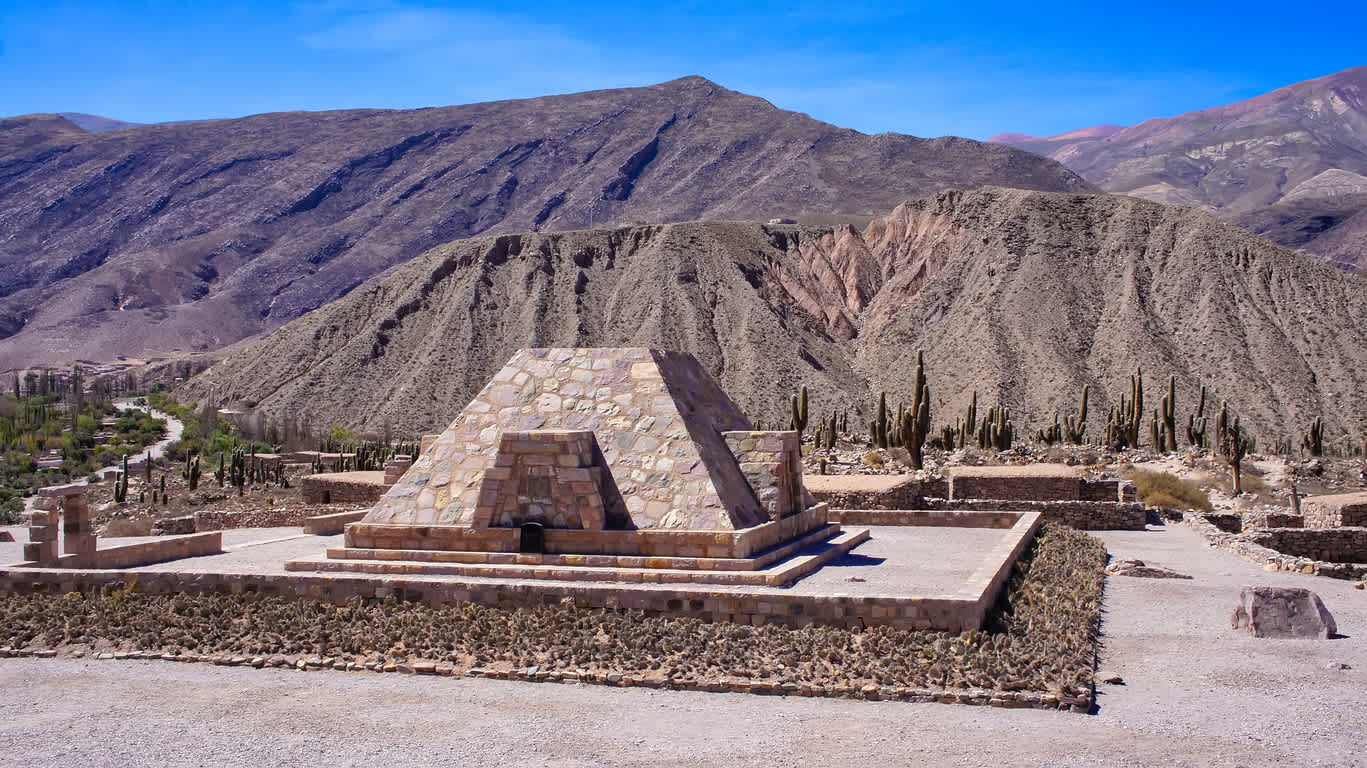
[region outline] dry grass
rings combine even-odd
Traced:
[[[1152,507],[1181,510],[1186,509],[1209,513],[1213,509],[1208,495],[1196,485],[1169,473],[1136,469],[1129,472],[1129,480],[1135,484],[1138,498],[1148,506]]]

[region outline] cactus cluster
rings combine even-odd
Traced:
[[[1307,432],[1302,435],[1302,448],[1309,452],[1313,456],[1318,457],[1324,455],[1324,427],[1322,419],[1317,417],[1312,424]]]
[[[902,412],[900,420],[900,436],[902,445],[909,453],[912,469],[923,470],[923,447],[930,428],[930,395],[924,369],[923,353],[918,350],[913,401],[910,409]]]
[[[1116,451],[1138,447],[1143,410],[1143,392],[1142,369],[1137,369],[1135,374],[1131,376],[1129,397],[1122,395],[1120,405],[1111,407],[1108,417],[1105,438],[1107,446]]]
[[[1004,406],[996,406],[991,408],[980,424],[977,437],[979,448],[983,450],[1005,451],[1010,449],[1014,439],[1014,429],[1010,419],[1010,410]]]
[[[1198,405],[1197,409],[1189,418],[1187,430],[1188,443],[1192,446],[1202,448],[1206,447],[1207,420],[1204,414],[1206,398],[1206,388],[1203,384],[1200,388]]]
[[[114,502],[121,504],[127,500],[128,482],[128,458],[126,453],[122,460],[122,471],[116,476],[114,488]]]
[[[1151,437],[1155,450],[1162,452],[1172,452],[1177,450],[1177,444],[1175,428],[1176,394],[1176,376],[1170,376],[1169,390],[1162,401],[1159,409],[1154,410],[1151,425]]]
[[[1234,495],[1242,494],[1241,471],[1241,463],[1243,459],[1252,448],[1252,442],[1241,430],[1239,419],[1237,415],[1230,419],[1227,402],[1222,402],[1220,412],[1217,418],[1217,439],[1219,452],[1224,460],[1230,466]]]

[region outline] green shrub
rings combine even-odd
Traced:
[[[1190,509],[1207,513],[1212,511],[1212,506],[1206,493],[1193,484],[1169,473],[1137,469],[1130,473],[1129,478],[1136,486],[1138,499],[1148,506],[1172,509]]]

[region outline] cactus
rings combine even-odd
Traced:
[[[1084,385],[1081,395],[1079,409],[1075,415],[1069,414],[1064,416],[1062,432],[1062,437],[1071,443],[1080,445],[1084,442],[1085,436],[1089,394],[1089,385]]]
[[[791,428],[795,430],[799,433],[799,441],[801,441],[802,435],[808,423],[808,390],[805,385],[800,388],[800,394],[792,396],[791,401],[791,409],[792,413],[791,424]]]
[[[1052,425],[1044,429],[1038,430],[1035,434],[1034,438],[1037,442],[1041,442],[1051,446],[1063,439],[1063,428],[1059,422],[1059,413],[1055,411]]]
[[[824,456],[818,458],[818,474],[822,475],[826,475],[827,460]]]
[[[888,414],[885,391],[880,391],[879,397],[878,414],[873,432],[873,446],[879,448],[889,448],[888,435]]]
[[[830,420],[826,438],[826,449],[831,450],[835,449],[837,434],[837,416],[833,410]]]
[[[1242,493],[1241,474],[1241,461],[1251,449],[1251,441],[1241,430],[1238,415],[1230,420],[1226,401],[1222,403],[1220,413],[1217,419],[1217,433],[1218,449],[1223,459],[1230,466],[1234,495]]]
[[[1128,400],[1123,394],[1119,405],[1111,407],[1108,417],[1105,441],[1110,448],[1116,451],[1138,447],[1143,413],[1143,396],[1142,369],[1137,369],[1135,374],[1131,376],[1130,394]]]
[[[219,488],[223,488],[225,480],[225,469],[224,456],[223,452],[220,452],[220,462],[217,470],[215,471],[214,476]]]
[[[243,495],[246,482],[246,462],[244,452],[240,449],[235,449],[232,454],[229,474],[230,480],[230,484],[237,488],[239,497]]]
[[[1203,384],[1200,389],[1198,408],[1189,418],[1187,433],[1189,445],[1205,449],[1206,445],[1207,420],[1204,414],[1204,408],[1206,400],[1206,389]]]
[[[930,394],[924,370],[923,353],[918,351],[913,401],[910,408],[902,413],[900,423],[900,441],[909,454],[913,470],[923,470],[923,446],[930,429]]]
[[[159,480],[160,491],[164,493],[166,489],[166,477],[165,473],[160,475]]]
[[[196,491],[201,475],[200,462],[200,458],[197,454],[191,461],[187,462],[188,487],[191,492]]]
[[[125,502],[127,495],[128,473],[128,464],[127,453],[122,458],[122,471],[115,477],[114,496],[114,502],[121,504]]]
[[[1324,455],[1324,446],[1323,439],[1324,429],[1322,419],[1317,417],[1312,424],[1309,430],[1302,437],[1302,448],[1309,451],[1312,456],[1318,457]]]
[[[1003,406],[997,406],[989,409],[988,414],[983,418],[978,431],[978,443],[980,449],[985,450],[1005,451],[1010,449],[1014,439],[1014,430],[1010,420],[1009,409]]]
[[[1175,419],[1176,405],[1176,377],[1171,375],[1167,394],[1163,399],[1160,412],[1161,420],[1156,418],[1157,426],[1157,437],[1155,441],[1155,449],[1164,452],[1176,452],[1177,446]]]
[[[150,485],[152,481],[152,461],[150,451],[146,453],[144,469],[145,473],[145,484]]]

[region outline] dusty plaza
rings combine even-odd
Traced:
[[[922,462],[876,445],[844,474],[836,429],[803,445],[806,393],[794,398],[794,430],[757,430],[690,356],[639,348],[522,350],[444,430],[377,470],[303,474],[304,497],[371,499],[263,528],[261,513],[202,514],[158,524],[181,532],[139,536],[97,536],[96,483],[43,488],[26,526],[6,526],[0,544],[0,746],[27,765],[376,763],[565,765],[806,764],[1092,765],[1356,765],[1367,750],[1366,496],[1360,492],[1296,497],[1297,513],[1146,505],[1129,479],[1076,462],[947,463],[937,472],[894,470],[892,461]]]

